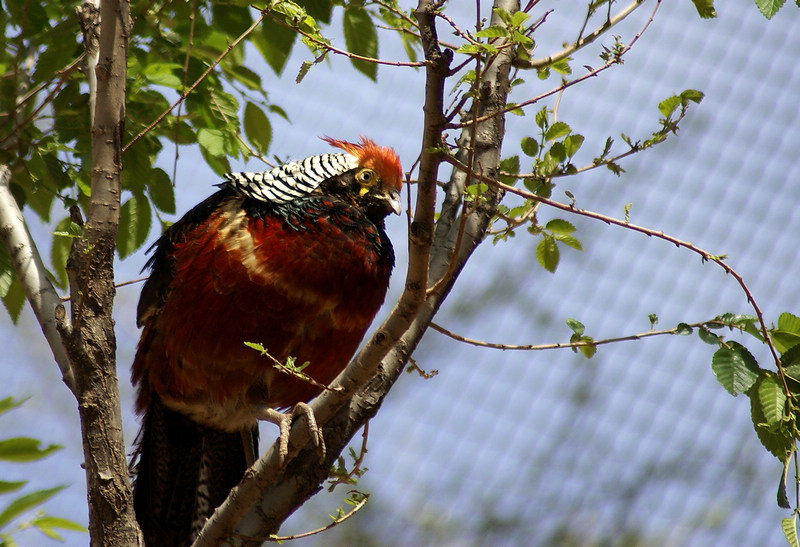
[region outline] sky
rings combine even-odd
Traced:
[[[781,545],[780,519],[790,515],[774,503],[781,464],[762,449],[752,429],[747,398],[731,396],[716,382],[709,365],[715,348],[693,337],[662,337],[601,347],[590,361],[568,350],[517,352],[472,348],[429,331],[413,357],[422,369],[440,371],[430,381],[413,374],[403,376],[370,426],[366,474],[358,487],[373,494],[364,512],[324,537],[300,543],[402,545],[551,545],[568,536],[586,546],[632,534],[655,545]],[[691,109],[678,135],[659,147],[624,160],[622,177],[600,169],[560,181],[552,196],[566,203],[568,190],[581,207],[619,218],[629,203],[631,221],[691,242],[715,254],[726,253],[771,322],[784,310],[800,315],[800,279],[795,273],[800,183],[797,179],[800,72],[796,67],[800,10],[789,4],[770,22],[747,0],[717,4],[719,18],[701,21],[689,0],[662,3],[652,23],[620,65],[564,93],[557,116],[587,138],[575,163],[588,164],[611,135],[622,152],[621,132],[640,140],[657,128],[658,102],[689,87],[705,92],[705,100]],[[574,224],[584,251],[563,249],[558,271],[551,275],[535,263],[536,239],[522,232],[510,242],[480,247],[436,320],[441,326],[477,339],[518,345],[568,341],[567,317],[580,320],[595,340],[649,331],[648,314],[658,314],[658,328],[705,320],[725,312],[753,313],[734,278],[685,249],[614,226],[542,208],[539,222],[562,217]],[[270,99],[290,113],[291,124],[274,118],[272,154],[294,158],[327,151],[319,135],[355,140],[361,133],[394,148],[409,167],[420,149],[424,74],[413,69],[380,67],[377,85],[352,70],[344,58],[317,65],[299,85],[293,77],[309,53],[297,47],[282,78],[263,71]],[[0,365],[8,394],[31,397],[23,407],[6,416],[2,436],[31,435],[66,447],[57,457],[24,467],[0,464],[0,477],[7,481],[33,477],[32,486],[72,485],[46,506],[50,513],[86,522],[85,493],[77,412],[28,309],[15,329],[4,316],[0,336],[5,351]],[[138,428],[127,373],[139,337],[134,318],[139,286],[120,288],[115,308],[126,439],[131,443]],[[178,211],[182,213],[211,193],[217,179],[190,148],[181,149],[176,180]],[[536,34],[536,57],[558,50],[578,33],[575,13],[560,3],[544,3],[535,10],[554,9]],[[286,523],[287,534],[324,526],[346,492],[318,497]],[[550,101],[532,108],[524,117],[508,116],[503,156],[518,154],[520,138],[535,133],[533,114]],[[388,225],[398,256],[387,308],[402,289],[406,258],[404,218],[395,218]],[[655,4],[649,1],[612,32],[627,42],[645,25]],[[526,74],[512,101],[538,95],[555,84]],[[141,251],[117,265],[118,281],[135,278],[147,258]],[[594,65],[605,38],[576,57],[572,68]],[[454,19],[465,29],[475,17],[465,3],[451,2]],[[390,38],[381,42],[382,58],[402,60],[404,55]],[[731,338],[747,343],[763,367],[770,361],[766,349],[732,333]],[[256,163],[233,162],[235,170],[264,169]],[[170,173],[174,151],[167,148],[161,161]],[[69,535],[67,545],[86,545],[86,536]]]

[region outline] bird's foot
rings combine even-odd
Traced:
[[[280,430],[279,437],[279,454],[281,458],[281,462],[285,461],[288,451],[288,444],[291,425],[295,417],[300,415],[305,416],[307,425],[312,441],[317,448],[320,455],[320,462],[324,461],[326,450],[322,431],[317,424],[314,414],[311,408],[305,403],[300,402],[295,405],[290,414],[283,413],[271,408],[264,409],[261,419],[278,425]]]

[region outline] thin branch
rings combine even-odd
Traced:
[[[629,44],[616,53],[603,65],[596,69],[592,69],[588,73],[573,80],[563,82],[560,86],[530,99],[517,103],[511,104],[501,111],[503,114],[510,111],[520,109],[533,104],[537,103],[545,98],[561,92],[566,89],[593,77],[613,66],[620,63],[623,56],[628,52],[644,33],[652,22],[660,6],[660,2],[657,2],[653,11],[648,19],[640,30],[634,37]],[[463,122],[460,124],[449,124],[447,129],[454,128],[461,128],[472,122]],[[485,121],[485,117],[477,121]],[[491,115],[495,116],[500,114],[500,112]]]
[[[582,347],[591,347],[628,341],[635,341],[654,336],[671,335],[680,335],[683,328],[676,327],[671,329],[655,330],[619,337],[598,340],[560,343],[519,345],[488,342],[467,337],[456,333],[432,322],[430,326],[434,330],[457,341],[478,347],[508,351],[536,351],[567,348],[576,349]],[[714,327],[734,327],[727,323],[713,320],[686,325],[691,328]]]
[[[588,35],[579,39],[560,51],[549,56],[533,60],[529,60],[515,59],[514,66],[527,69],[535,69],[550,65],[566,58],[575,52],[592,43],[600,36],[605,33],[611,28],[623,20],[634,11],[643,4],[645,0],[635,0]]]
[[[16,274],[23,286],[28,300],[61,372],[63,381],[74,395],[75,393],[75,380],[72,368],[56,324],[57,309],[63,328],[70,329],[69,321],[57,292],[48,278],[46,269],[37,248],[26,227],[22,213],[10,190],[11,171],[6,165],[0,165],[0,238],[12,262]]]
[[[779,356],[769,336],[768,329],[763,314],[752,293],[741,275],[724,261],[724,255],[715,255],[704,250],[687,241],[682,240],[659,231],[644,227],[588,210],[580,209],[571,204],[567,205],[503,183],[477,173],[473,171],[473,176],[494,187],[566,212],[598,220],[610,225],[614,225],[637,232],[669,242],[676,246],[685,248],[701,256],[702,260],[714,262],[734,278],[743,290],[759,321],[761,331],[774,359],[780,376],[784,384],[785,392],[789,393]],[[447,156],[443,159],[459,169],[469,169],[465,165],[452,156]]]
[[[132,139],[123,147],[122,152],[126,152],[131,146],[156,126],[175,108],[182,103],[185,99],[216,67],[238,44],[254,31],[257,26],[262,22],[266,15],[262,10],[260,17],[218,56],[195,82],[171,105],[155,120]]]
[[[72,73],[78,68],[83,56],[81,56],[72,63],[59,72],[59,77],[55,87],[49,92],[47,96],[33,111],[27,118],[19,122],[12,131],[0,138],[0,145],[16,135],[21,128],[31,123],[41,112],[46,106],[52,102]]]
[[[403,61],[389,61],[363,56],[338,48],[311,35],[300,28],[289,24],[274,15],[269,10],[264,9],[261,16],[268,15],[278,24],[286,28],[293,30],[314,44],[319,48],[335,54],[341,55],[353,60],[357,60],[380,65],[385,65],[399,67],[423,67],[426,63],[422,61],[417,62]]]
[[[234,533],[232,535],[237,538],[250,541],[269,542],[274,542],[279,543],[292,540],[300,539],[320,534],[346,521],[354,515],[365,506],[369,499],[369,494],[363,494],[364,497],[357,503],[356,503],[351,511],[341,517],[336,519],[328,525],[311,531],[287,536],[279,536],[261,537],[257,538]]]

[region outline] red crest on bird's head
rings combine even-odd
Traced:
[[[374,170],[386,184],[401,191],[403,175],[400,159],[392,148],[379,146],[372,140],[362,135],[360,143],[353,143],[328,137],[321,138],[326,142],[358,158],[360,168],[367,167]]]

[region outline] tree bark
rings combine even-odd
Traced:
[[[63,307],[60,316],[60,330],[74,369],[82,432],[89,507],[89,529],[92,546],[128,546],[141,544],[141,536],[135,519],[123,436],[115,355],[116,343],[112,313],[115,294],[113,262],[120,211],[121,176],[125,110],[125,85],[129,33],[131,29],[130,6],[126,0],[103,0],[100,10],[100,36],[95,109],[92,127],[92,171],[91,198],[82,237],[74,239],[67,265],[70,284],[71,327],[65,320]],[[73,209],[73,220],[80,222],[78,210]]]

